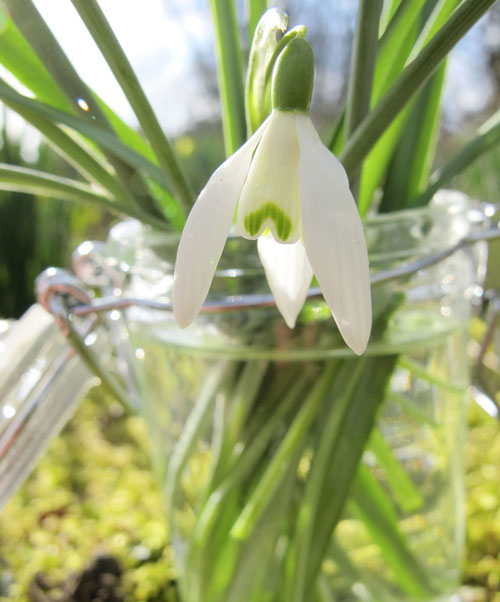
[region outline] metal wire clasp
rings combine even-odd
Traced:
[[[114,290],[120,292],[123,280],[114,262],[107,262],[103,252],[102,243],[84,242],[75,252],[73,264],[75,272],[84,283],[90,286],[107,287],[108,291]],[[371,285],[375,286],[396,279],[408,276],[422,269],[436,264],[450,256],[460,249],[482,241],[488,241],[500,237],[500,230],[497,225],[489,229],[476,232],[468,235],[446,249],[431,253],[416,260],[404,263],[394,268],[377,272],[371,275]],[[76,316],[84,316],[115,310],[120,310],[133,306],[139,306],[157,310],[172,311],[172,303],[167,299],[155,298],[124,297],[118,294],[110,294],[96,299],[92,298],[82,302],[68,304],[69,311]],[[206,302],[200,313],[213,313],[274,306],[275,302],[273,295],[249,295],[233,296],[217,302]],[[69,292],[73,293],[73,298],[78,299],[78,290],[72,288],[73,281],[59,285],[55,278],[55,290],[65,291],[65,285],[69,285]],[[307,299],[319,298],[323,295],[318,287],[309,289]]]
[[[128,297],[121,296],[125,275],[113,258],[107,257],[105,244],[96,242],[85,242],[77,248],[73,256],[73,267],[75,275],[66,270],[49,268],[37,278],[36,287],[38,299],[42,306],[54,316],[63,332],[67,336],[86,362],[124,405],[135,410],[138,405],[138,397],[133,379],[126,369],[122,371],[122,377],[127,383],[127,389],[132,392],[129,396],[123,387],[103,366],[99,358],[82,341],[96,324],[98,314],[138,306],[172,312],[172,304],[168,299]],[[484,241],[500,238],[500,226],[496,224],[488,229],[481,229],[465,236],[452,246],[390,269],[371,274],[371,285],[375,286],[394,279],[403,278],[442,261],[462,248]],[[205,303],[201,311],[206,314],[265,307],[275,305],[274,296],[270,295],[246,295],[229,297],[218,302]],[[487,330],[473,370],[474,375],[481,374],[486,350],[498,322],[500,313],[500,302],[496,296],[491,305],[496,311],[490,311],[487,316],[488,322]],[[472,396],[486,409],[484,402],[487,396],[489,408],[496,406],[495,396],[488,387],[482,385],[471,389]],[[125,368],[130,365],[129,351],[117,337],[118,354]],[[310,288],[308,295],[309,299],[321,297],[320,288]],[[97,298],[91,293],[91,288],[99,288],[104,295]],[[84,320],[77,330],[74,320]],[[500,415],[497,407],[496,417]],[[110,328],[117,328],[115,323]]]
[[[76,320],[75,308],[83,306],[88,307],[92,306],[93,297],[91,292],[82,286],[81,282],[77,277],[67,270],[57,268],[48,268],[37,277],[35,284],[38,301],[47,311],[53,315],[62,332],[87,365],[127,410],[137,411],[139,403],[133,388],[129,387],[130,395],[115,376],[106,368],[98,355],[87,342],[87,337],[91,334],[97,323],[97,316],[95,312],[89,312],[84,319]],[[86,278],[97,284],[104,284],[104,279],[95,280],[96,272],[88,271]],[[93,248],[87,245],[90,254]],[[89,267],[82,262],[81,266]],[[89,261],[96,257],[88,257]]]
[[[37,299],[44,309],[54,316],[63,333],[67,336],[69,316],[73,308],[82,305],[91,305],[92,298],[91,293],[83,288],[79,279],[67,270],[51,267],[41,273],[35,280],[35,288]]]

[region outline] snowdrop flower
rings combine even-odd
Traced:
[[[290,328],[294,327],[314,274],[345,342],[359,355],[365,350],[371,330],[371,300],[367,251],[362,225],[343,166],[321,141],[308,115],[313,83],[314,61],[312,50],[303,38],[298,37],[289,42],[278,58],[273,73],[271,114],[245,144],[216,170],[200,194],[189,215],[179,244],[174,275],[173,304],[175,318],[180,327],[188,326],[197,315],[206,297],[236,212],[236,233],[248,239],[257,239],[259,255],[278,308]]]

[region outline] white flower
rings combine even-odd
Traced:
[[[186,327],[197,315],[206,297],[236,212],[236,232],[245,238],[258,239],[258,251],[277,305],[289,327],[293,329],[298,314],[304,302],[314,273],[343,338],[355,353],[361,354],[366,348],[371,328],[371,300],[367,251],[362,225],[343,166],[322,143],[308,115],[301,111],[273,109],[272,113],[246,143],[216,170],[199,196],[189,215],[178,249],[174,278],[173,305],[175,318],[180,327]]]

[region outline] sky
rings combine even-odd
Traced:
[[[195,51],[209,51],[213,33],[207,25],[209,14],[203,2],[192,0],[102,0],[100,4],[167,132],[175,134],[184,129],[190,119],[203,120],[213,112],[213,107],[195,101],[199,91],[193,72]],[[80,75],[94,89],[129,123],[136,124],[133,113],[100,53],[69,0],[35,0],[36,5]],[[182,91],[182,98],[179,102],[178,91]]]
[[[100,0],[100,5],[116,34],[143,86],[167,134],[171,136],[179,135],[194,123],[216,118],[220,110],[215,96],[206,93],[207,82],[198,76],[197,65],[200,61],[210,69],[214,68],[213,34],[207,0]],[[89,34],[69,0],[35,0],[36,5],[81,76],[120,116],[133,126],[137,125],[136,118]],[[305,22],[318,45],[317,82],[315,94],[334,99],[341,89],[340,71],[346,43],[351,35],[357,2],[353,0],[336,0],[334,4],[336,13],[335,18],[330,18],[332,4],[316,0],[278,0],[277,4],[290,10],[290,26]],[[484,29],[479,25],[459,45],[452,55],[449,64],[445,96],[446,122],[451,127],[458,127],[467,115],[484,109],[492,99],[496,89],[486,73],[483,53]],[[245,5],[244,0],[237,0],[239,18],[244,21]],[[35,153],[36,141],[31,140],[31,150]]]

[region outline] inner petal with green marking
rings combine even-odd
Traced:
[[[294,112],[273,111],[269,124],[254,154],[248,174],[239,197],[237,213],[236,233],[246,238],[256,239],[268,228],[275,239],[281,242],[294,243],[301,237],[302,227],[300,201],[300,189],[298,175],[298,166],[300,155]]]
[[[244,220],[244,227],[251,236],[256,236],[261,230],[263,225],[267,219],[273,220],[276,233],[281,240],[285,242],[289,238],[293,228],[292,220],[286,214],[276,203],[271,202],[267,202],[257,210],[245,215]]]

